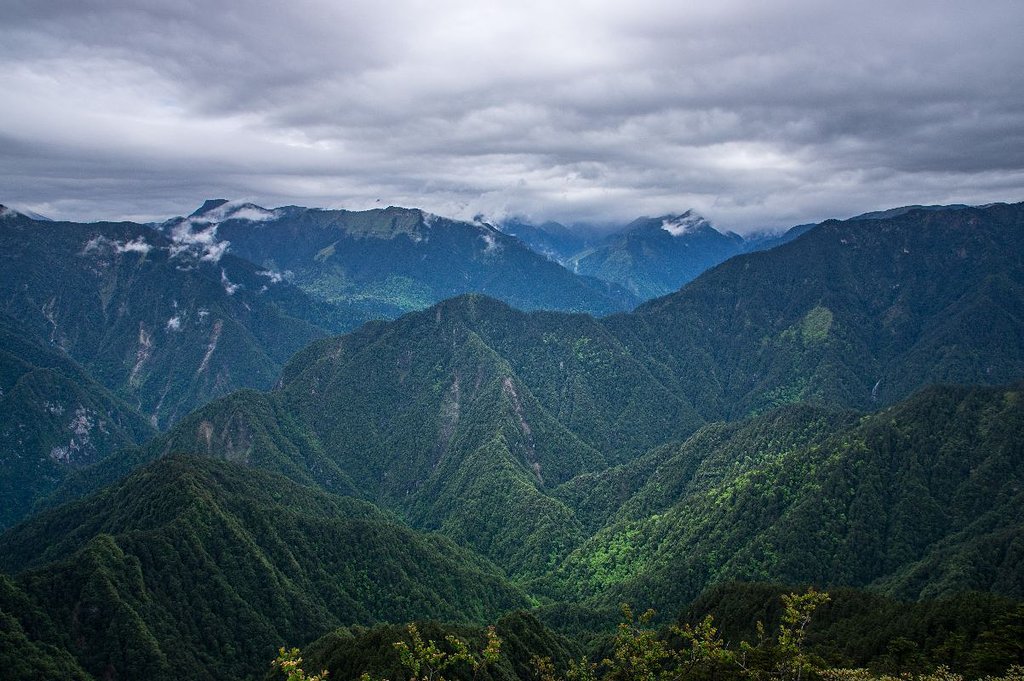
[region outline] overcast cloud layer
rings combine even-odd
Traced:
[[[790,225],[911,203],[1024,201],[1024,3],[1017,0],[925,1],[719,0],[705,2],[476,0],[253,0],[5,0],[0,37],[0,201],[64,219],[159,218],[189,212],[208,195],[251,199],[260,203],[360,208],[389,204],[415,206],[455,217],[521,215],[529,218],[605,222],[696,208],[720,226],[737,230]]]

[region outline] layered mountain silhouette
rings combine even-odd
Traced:
[[[708,220],[691,210],[680,214],[639,218],[602,238],[594,238],[582,230],[572,230],[557,223],[546,223],[536,226],[517,220],[509,220],[502,224],[502,230],[521,239],[537,251],[561,263],[577,273],[620,285],[643,301],[674,292],[705,271],[739,253],[767,250],[797,237],[814,225],[801,225],[781,233],[754,232],[744,237],[731,232],[721,233]]]
[[[139,237],[138,226],[104,227],[110,256],[80,255],[93,273],[76,275],[84,292],[109,269],[134,271],[165,261],[188,266],[177,275],[216,286],[228,300],[258,305],[275,291],[253,288],[267,280],[304,305],[301,316],[276,297],[272,317],[310,330],[310,342],[286,359],[272,382],[210,399],[153,437],[124,386],[103,375],[73,331],[80,326],[37,305],[59,293],[19,274],[42,298],[12,292],[3,391],[27,395],[25,415],[2,423],[33,423],[43,463],[68,424],[46,409],[51,386],[74,385],[73,400],[109,415],[108,436],[65,472],[20,498],[39,498],[39,512],[0,536],[0,611],[18,659],[32,659],[64,678],[111,675],[205,678],[258,676],[280,643],[314,641],[316,657],[340,671],[360,665],[356,651],[383,644],[390,629],[334,629],[431,617],[481,625],[512,609],[532,606],[548,627],[601,627],[622,600],[675,613],[739,580],[861,588],[896,599],[952,598],[971,590],[1024,600],[1022,536],[1024,327],[1024,204],[898,210],[818,225],[767,251],[736,255],[666,296],[609,316],[518,309],[486,295],[466,294],[335,337],[314,311],[339,309],[310,293],[318,268],[287,275],[284,262],[228,267],[236,243],[297,228],[252,206],[218,203]],[[402,211],[333,216],[296,209],[300,223],[348,219],[347,231],[324,225],[343,251],[360,223],[367,241],[438,239],[423,213]],[[520,617],[505,624],[556,658],[571,653],[544,624]],[[56,222],[71,244],[99,237]],[[23,242],[41,223],[13,218]],[[164,311],[130,321],[151,325]],[[676,224],[682,236],[702,224]]]
[[[365,211],[325,210],[291,206],[269,210],[250,204],[236,204],[212,199],[188,218],[173,219],[161,227],[169,233],[182,230],[182,225],[197,222],[216,226],[216,238],[230,244],[231,252],[284,276],[319,300],[348,305],[370,318],[394,317],[466,292],[484,293],[522,309],[551,309],[586,312],[599,315],[631,308],[638,300],[621,287],[598,280],[577,276],[488,224],[453,220],[415,209],[393,207]]]

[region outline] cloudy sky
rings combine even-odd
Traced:
[[[435,0],[4,0],[0,38],[0,201],[64,219],[159,218],[186,213],[210,196],[328,207],[417,206],[445,215],[607,222],[696,208],[718,225],[738,230],[789,225],[909,203],[1024,201],[1024,1],[860,0],[539,1]]]

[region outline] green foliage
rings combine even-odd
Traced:
[[[599,668],[603,671],[600,678],[621,681],[671,681],[687,679],[739,678],[758,679],[799,679],[820,670],[820,665],[803,651],[804,632],[816,607],[828,601],[828,595],[811,590],[803,594],[789,594],[783,597],[784,612],[777,641],[770,641],[764,635],[764,625],[758,621],[759,640],[755,646],[743,640],[736,649],[730,649],[723,640],[714,624],[712,616],[708,615],[695,625],[672,626],[666,631],[660,631],[650,626],[655,614],[652,609],[637,616],[626,603],[621,606],[623,618],[611,643],[611,655],[603,659],[599,666],[584,659],[572,666],[566,678],[594,679]],[[548,681],[558,678],[551,660],[537,657],[534,662],[538,677]]]
[[[487,643],[479,653],[471,653],[468,642],[450,633],[444,640],[448,645],[449,651],[441,650],[434,640],[424,641],[415,623],[410,623],[407,628],[408,641],[398,641],[394,645],[403,666],[408,672],[408,678],[418,681],[446,681],[444,674],[450,669],[458,665],[464,665],[471,669],[474,679],[482,668],[497,661],[500,654],[501,642],[497,635],[493,626],[486,629]],[[371,677],[366,673],[360,678],[364,681],[370,681]]]
[[[827,308],[821,306],[817,306],[807,313],[801,323],[800,329],[802,341],[806,344],[820,343],[825,341],[832,326],[834,319],[833,313]]]
[[[34,611],[41,613],[50,632],[37,640],[67,649],[90,674],[101,676],[107,665],[132,678],[249,677],[279,640],[309,640],[335,626],[434,616],[457,621],[483,621],[527,602],[493,565],[436,535],[418,534],[369,504],[329,494],[235,464],[199,458],[169,457],[143,468],[124,481],[91,498],[38,516],[0,539],[3,569],[19,572],[14,582]],[[21,609],[10,612],[21,619]]]
[[[966,589],[993,590],[1019,599],[1024,593],[1015,561],[998,558],[1021,532],[1019,434],[1024,428],[1024,413],[1006,389],[934,388],[888,410],[864,417],[794,406],[739,423],[706,427],[681,446],[659,452],[660,460],[644,486],[598,531],[577,548],[551,577],[552,592],[579,598],[612,599],[683,607],[711,583],[731,579],[865,586],[872,583],[888,593],[910,598],[947,596]]]
[[[619,624],[613,644],[613,657],[602,660],[602,665],[609,668],[606,677],[618,681],[654,681],[663,677],[663,668],[672,654],[665,642],[658,637],[657,632],[646,627],[655,614],[652,609],[636,616],[628,605],[622,604],[623,621]]]
[[[964,681],[964,676],[950,671],[947,667],[941,667],[932,672],[913,674],[906,673],[897,675],[881,674],[875,674],[863,669],[830,669],[822,670],[821,676],[824,681]],[[1010,667],[1005,673],[998,675],[981,677],[983,681],[1021,681],[1024,677],[1024,667],[1017,665]]]
[[[767,636],[767,627],[760,618],[750,630],[757,638],[730,644],[717,627],[711,612],[663,629],[654,628],[654,611],[637,614],[627,605],[621,607],[622,618],[598,663],[563,651],[554,657],[544,649],[553,636],[549,631],[531,645],[522,649],[511,635],[511,654],[521,658],[529,654],[529,673],[519,672],[517,678],[537,678],[543,681],[594,681],[599,678],[629,681],[702,681],[714,679],[829,679],[833,681],[910,678],[926,681],[961,681],[965,678],[1017,678],[1018,668],[1012,658],[1002,658],[999,668],[989,672],[975,669],[966,676],[934,660],[928,668],[904,667],[899,678],[883,671],[843,666],[821,656],[823,634],[846,616],[835,607],[847,608],[852,594],[847,590],[837,599],[813,589],[787,593],[780,587],[761,594],[773,605],[765,621],[779,621],[777,636]],[[418,679],[436,678],[450,674],[456,678],[506,678],[507,649],[489,658],[489,669],[484,669],[481,656],[467,652],[476,646],[483,650],[494,640],[505,635],[500,621],[496,632],[480,630],[459,632],[430,623],[423,625],[432,632],[429,638],[420,633],[420,625],[410,625],[404,632],[396,627],[370,632],[344,632],[322,640],[309,648],[318,661],[327,649],[339,676],[351,677],[353,662],[373,671],[363,678],[379,678],[381,669],[403,669],[408,677]],[[393,661],[382,665],[380,655],[389,651],[398,652]],[[911,613],[908,622],[922,613]],[[346,659],[349,667],[336,662]],[[878,611],[878,619],[889,615]],[[934,625],[933,621],[924,623],[924,628]],[[832,638],[831,644],[843,643]]]
[[[781,621],[778,639],[778,649],[782,662],[782,678],[801,679],[812,671],[812,664],[804,649],[806,629],[816,608],[830,601],[829,594],[815,591],[812,586],[805,594],[788,594],[781,597],[784,609]]]
[[[328,677],[328,673],[325,669],[318,674],[307,675],[300,665],[303,661],[298,648],[287,649],[282,646],[279,650],[278,657],[271,663],[274,668],[278,669],[286,675],[287,681],[323,681]]]
[[[539,623],[536,618],[524,612],[515,612],[500,618],[492,627],[470,627],[422,621],[403,626],[387,625],[370,628],[348,627],[334,631],[311,644],[303,652],[315,666],[327,669],[332,678],[431,678],[490,681],[530,678],[533,672],[532,657],[543,656],[563,665],[580,651],[568,641]]]
[[[867,591],[843,588],[829,590],[830,600],[814,610],[812,625],[804,630],[803,650],[830,668],[865,668],[876,674],[926,673],[944,666],[973,678],[1004,673],[1011,664],[1019,664],[1019,637],[1019,604],[990,594],[968,593],[937,601],[910,602],[892,599]],[[789,590],[782,585],[732,582],[710,589],[688,608],[680,622],[698,622],[712,614],[727,640],[758,639],[756,623],[780,620],[786,615],[781,601]]]
[[[0,574],[0,667],[4,678],[46,681],[89,681],[93,678],[82,669],[79,662],[63,647],[39,639],[53,637],[54,633],[47,625],[46,617],[8,577]]]

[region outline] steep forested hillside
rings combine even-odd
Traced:
[[[146,419],[91,378],[85,370],[59,350],[29,338],[14,324],[0,315],[0,501],[0,528],[7,527],[30,512],[36,500],[52,492],[68,473],[94,463],[122,449],[147,439],[153,432]]]
[[[935,386],[892,408],[862,417],[806,407],[788,407],[741,423],[709,425],[674,450],[662,450],[663,460],[636,494],[558,570],[556,581],[574,599],[590,597],[611,604],[622,600],[650,605],[685,605],[709,584],[724,580],[775,580],[792,584],[871,586],[904,599],[945,597],[964,590],[987,591],[1024,599],[1024,541],[1024,406],[1019,389],[976,389]]]
[[[614,462],[632,457],[671,434],[684,436],[700,425],[689,407],[666,391],[600,324],[588,316],[518,312],[499,302],[477,296],[465,296],[387,324],[371,324],[352,334],[315,343],[294,357],[284,371],[280,387],[271,394],[240,393],[202,408],[134,456],[119,455],[76,481],[89,489],[110,481],[128,467],[168,452],[196,452],[248,462],[333,490],[360,495],[403,513],[418,527],[439,530],[477,549],[517,575],[542,573],[582,539],[581,529],[571,510],[549,492],[580,473],[599,471]]]
[[[180,232],[170,239],[147,227],[130,223],[71,223],[34,221],[9,211],[0,220],[0,306],[22,335],[40,340],[62,350],[86,368],[95,379],[151,419],[154,426],[165,427],[204,402],[242,387],[270,388],[286,358],[314,339],[350,323],[337,309],[316,302],[277,277],[227,253],[204,232]]]
[[[891,218],[823,223],[792,242],[765,252],[736,257],[703,275],[678,293],[645,304],[633,315],[610,318],[607,323],[635,356],[646,356],[676,394],[685,396],[706,419],[734,418],[785,403],[808,402],[870,409],[902,399],[921,387],[938,382],[999,384],[1024,377],[1024,204],[999,204],[987,207],[908,211]]]
[[[27,649],[67,651],[95,678],[200,679],[243,678],[261,674],[280,642],[308,641],[337,625],[403,621],[418,617],[437,617],[452,621],[488,622],[502,612],[527,604],[522,593],[508,585],[494,566],[438,536],[415,533],[371,505],[301,487],[281,477],[211,459],[172,457],[158,461],[97,495],[41,515],[0,537],[0,569],[18,575],[2,582],[0,615],[19,632]]]

